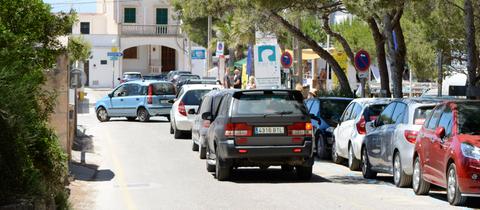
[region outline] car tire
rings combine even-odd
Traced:
[[[461,206],[465,204],[467,200],[467,197],[463,196],[462,195],[460,191],[458,183],[458,179],[455,164],[453,163],[452,162],[449,166],[447,174],[447,194],[448,202],[452,205],[457,206]]]
[[[197,144],[192,140],[192,151],[199,151],[199,145]]]
[[[171,118],[169,114],[168,116],[166,116],[168,122],[172,121],[171,120]]]
[[[312,166],[296,166],[296,174],[298,179],[301,180],[310,180],[312,176],[313,168]]]
[[[175,139],[179,139],[183,138],[183,132],[178,130],[177,128],[176,130],[176,127],[173,128],[174,132],[174,137]]]
[[[127,121],[135,121],[136,117],[126,117],[127,119]]]
[[[323,160],[326,159],[328,159],[329,155],[327,151],[327,145],[325,141],[322,137],[321,134],[318,134],[317,137],[316,152],[318,157]]]
[[[208,146],[207,144],[206,151],[206,159],[208,159],[204,162],[206,162],[206,170],[209,172],[215,172],[216,170],[216,166],[215,164],[211,164],[209,163],[211,160],[209,152],[210,153]]]
[[[230,177],[232,171],[232,167],[230,167],[223,159],[222,161],[218,154],[218,151],[216,151],[216,167],[215,174],[218,181],[227,181]]]
[[[290,165],[281,165],[281,170],[284,172],[292,172],[294,169],[294,167]]]
[[[403,168],[401,162],[401,157],[399,152],[396,152],[394,156],[393,163],[393,173],[394,183],[397,187],[404,188],[402,187],[407,187],[411,184],[412,180],[412,176],[408,175],[404,173]]]
[[[170,122],[170,134],[174,134],[174,130],[172,125]]]
[[[96,114],[97,118],[100,122],[106,122],[110,120],[110,116],[109,118],[107,110],[103,107],[99,107],[97,110]]]
[[[336,154],[336,149],[335,140],[332,145],[332,149],[331,153],[332,161],[337,164],[340,164],[344,162],[344,159],[342,157],[338,156],[337,152]]]
[[[150,117],[149,113],[148,112],[145,108],[139,108],[137,112],[137,116],[140,122],[145,122],[149,121]]]
[[[373,171],[370,164],[367,153],[367,150],[364,146],[362,149],[362,174],[364,178],[369,179],[373,179],[377,177],[377,172]]]
[[[199,158],[202,159],[206,159],[206,148],[202,146],[199,146]]]
[[[356,158],[353,151],[353,147],[350,143],[348,151],[348,166],[351,171],[357,171],[359,170],[361,165],[361,161]]]
[[[414,161],[413,178],[412,183],[412,187],[416,195],[425,195],[429,193],[430,189],[430,183],[426,182],[423,178],[422,171],[420,165],[420,158],[417,156]]]

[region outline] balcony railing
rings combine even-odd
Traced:
[[[120,29],[122,35],[130,35],[149,36],[168,36],[177,35],[181,34],[180,27],[180,25],[150,25],[122,24],[120,25],[121,29],[121,31]]]

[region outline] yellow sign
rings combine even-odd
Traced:
[[[112,47],[111,50],[111,52],[118,52],[118,48],[116,47]]]

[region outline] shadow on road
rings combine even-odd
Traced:
[[[78,108],[77,111],[78,114],[89,114],[90,112],[90,100],[87,98],[86,97],[83,101],[79,101],[77,108]]]
[[[446,191],[444,189],[440,188],[437,188],[440,190],[437,192],[430,192],[428,196],[429,196],[432,198],[448,203]],[[469,197],[465,206],[464,207],[476,209],[480,209],[480,199],[473,197]]]
[[[266,183],[270,184],[275,183],[273,184],[286,183],[316,183],[331,182],[331,181],[315,174],[313,174],[311,179],[306,181],[298,180],[294,172],[285,172],[280,169],[269,169],[265,170],[259,169],[242,168],[238,169],[234,169],[232,174],[231,181],[235,183],[244,184],[253,184]]]
[[[149,121],[145,122],[141,122],[136,119],[134,121],[130,121],[125,118],[120,117],[118,118],[113,118],[108,122],[121,122],[138,123],[171,123],[165,118],[158,118],[150,119]]]
[[[361,176],[331,176],[330,178],[329,176],[329,180],[334,183],[345,184],[366,184],[385,185],[394,185],[392,176],[379,176],[375,179],[366,179]]]
[[[109,181],[113,179],[115,175],[112,171],[108,169],[104,169],[98,170],[98,166],[90,164],[83,164],[71,161],[69,165],[70,174],[77,180],[88,181]]]

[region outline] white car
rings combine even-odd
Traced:
[[[337,126],[334,131],[334,141],[332,145],[332,160],[336,163],[342,163],[344,159],[348,159],[348,167],[352,170],[359,170],[361,162],[361,148],[366,132],[366,123],[370,121],[375,120],[385,107],[393,99],[377,98],[362,98],[358,99],[354,99],[345,110]]]
[[[182,138],[186,135],[191,135],[192,125],[198,108],[204,95],[214,89],[221,89],[221,85],[195,84],[193,85],[184,85],[177,95],[177,97],[174,101],[172,108],[170,112],[171,121],[170,133],[174,135],[175,139]]]

